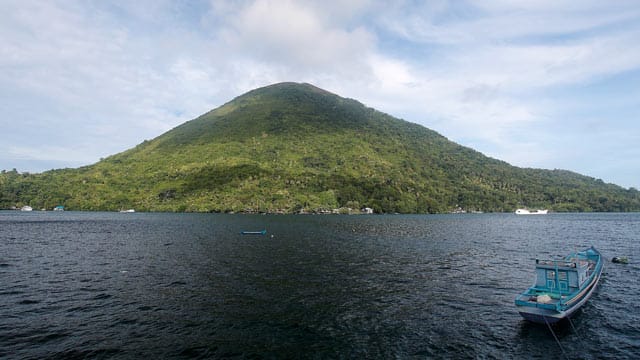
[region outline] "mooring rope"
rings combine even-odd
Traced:
[[[571,320],[570,316],[569,318],[568,316],[567,318],[573,330],[577,337],[579,342],[584,346],[585,345],[583,341],[581,336],[579,336],[579,335],[576,328]]]
[[[546,316],[543,315],[543,320],[544,318],[545,322],[553,336],[556,342],[560,348],[565,359],[569,359],[564,350],[564,349],[555,333],[552,328],[550,324],[547,320]]]

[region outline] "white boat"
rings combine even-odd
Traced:
[[[120,210],[120,213],[133,213],[136,211],[133,209],[129,209],[125,210]]]
[[[522,215],[541,215],[549,213],[547,209],[543,209],[535,210],[531,211],[527,209],[517,209],[515,212],[515,214]]]
[[[32,207],[31,207],[27,205],[24,206],[20,208],[22,209],[19,210],[24,211],[31,211],[33,210]]]

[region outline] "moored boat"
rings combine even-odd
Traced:
[[[546,209],[533,210],[533,211],[526,209],[517,209],[515,212],[515,214],[522,215],[543,215],[548,213],[548,210]]]
[[[260,231],[241,231],[240,234],[243,235],[266,235],[267,231],[266,230],[262,230]]]
[[[21,208],[20,210],[22,211],[29,212],[33,210],[33,208],[27,205],[26,205],[22,207]]]
[[[603,268],[603,263],[601,254],[593,246],[585,250],[569,254],[563,260],[536,260],[536,282],[524,292],[516,297],[515,304],[520,314],[527,320],[538,323],[547,324],[554,323],[570,316],[587,301],[595,289],[601,276]]]

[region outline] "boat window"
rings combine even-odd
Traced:
[[[565,271],[559,271],[558,274],[558,279],[561,281],[567,281],[567,272]]]
[[[547,280],[548,279],[555,279],[555,271],[549,270],[546,273]]]

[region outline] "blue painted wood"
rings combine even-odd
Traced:
[[[527,320],[541,324],[557,322],[571,315],[587,301],[595,289],[601,276],[603,268],[603,261],[600,252],[592,246],[582,251],[571,253],[561,260],[536,260],[536,283],[515,298],[515,304],[520,314]]]

